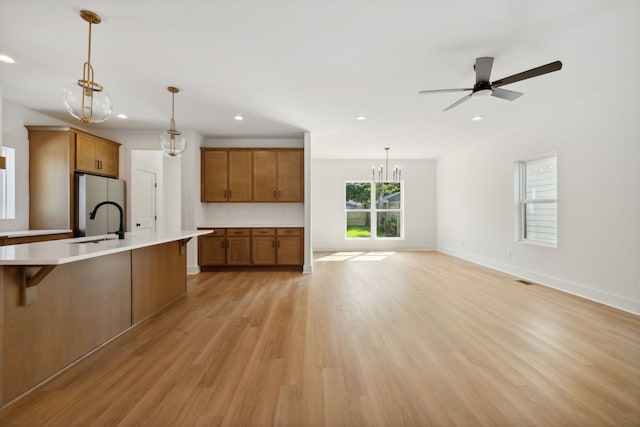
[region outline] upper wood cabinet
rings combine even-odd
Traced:
[[[259,202],[303,202],[303,151],[299,149],[275,149],[273,150],[253,150],[254,168],[253,173],[254,201]]]
[[[118,178],[119,152],[119,144],[115,142],[89,134],[79,129],[63,126],[28,126],[29,147],[29,229],[74,229],[74,194],[75,190],[74,175],[76,171],[108,176]]]
[[[252,152],[254,165],[253,174],[254,201],[260,202],[277,200],[277,183],[276,179],[277,171],[277,159],[276,152],[272,150],[256,150]]]
[[[75,148],[75,169],[79,171],[113,177],[118,177],[119,161],[119,144],[105,139],[82,133],[76,133]]]
[[[277,152],[277,200],[281,202],[303,202],[303,152],[300,150],[283,150]]]
[[[252,201],[251,175],[252,165],[252,160],[251,153],[244,150],[231,150],[228,154],[229,158],[228,179],[228,201],[237,202],[243,202]]]
[[[201,202],[245,202],[252,201],[252,192],[251,181],[252,161],[251,152],[244,150],[210,149],[201,148]]]
[[[227,197],[228,185],[227,181],[228,167],[228,155],[227,151],[209,150],[205,150],[201,149],[201,201],[206,202],[222,202],[227,201]]]
[[[272,148],[258,149],[201,148],[201,202],[303,202],[304,179],[303,166],[303,149]]]

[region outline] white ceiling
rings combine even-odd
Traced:
[[[102,23],[94,27],[92,57],[96,81],[102,84],[113,99],[115,113],[127,113],[129,120],[113,118],[93,129],[133,129],[161,131],[169,126],[171,96],[165,87],[178,86],[175,118],[179,129],[196,131],[205,137],[298,137],[306,130],[311,131],[314,157],[381,158],[387,145],[395,158],[431,158],[470,143],[476,143],[547,112],[551,108],[574,102],[594,90],[605,90],[638,69],[638,0],[466,0],[450,1],[414,0],[391,1],[377,0],[101,0],[0,0],[0,53],[12,56],[17,64],[0,64],[0,82],[5,100],[71,122],[62,105],[62,89],[81,77],[87,50],[88,24],[78,16],[81,9],[93,10],[102,17]],[[448,112],[441,111],[465,94],[457,93],[418,95],[417,90],[468,87],[474,83],[473,63],[478,56],[494,56],[493,80],[561,59],[563,70],[504,87],[526,93],[513,103],[495,98],[473,99]],[[242,123],[232,119],[237,113],[246,117]],[[358,114],[367,115],[368,121],[355,121]],[[471,122],[474,115],[485,116],[483,121]]]

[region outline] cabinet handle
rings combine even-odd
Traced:
[[[225,248],[225,240],[222,240],[221,243],[221,248]]]
[[[276,199],[277,198],[276,191],[275,189],[273,192],[273,198]]]

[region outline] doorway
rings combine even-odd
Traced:
[[[135,169],[134,172],[132,190],[132,207],[134,231],[157,231],[157,173],[140,169]]]

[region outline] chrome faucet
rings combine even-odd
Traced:
[[[117,235],[119,239],[125,239],[124,223],[123,218],[124,220],[124,212],[122,207],[118,203],[111,201],[103,201],[96,205],[93,210],[88,217],[92,220],[94,220],[98,209],[102,206],[106,204],[110,204],[115,206],[119,209],[120,221],[119,227],[118,231],[113,233]]]

